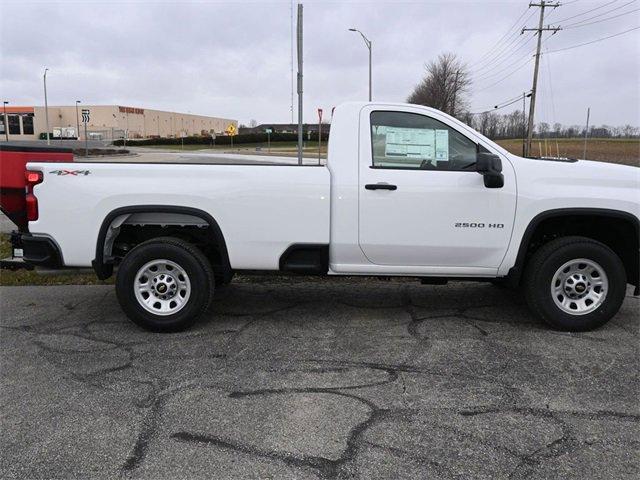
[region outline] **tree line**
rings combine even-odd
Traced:
[[[468,67],[454,53],[445,53],[425,65],[425,75],[406,100],[411,103],[433,107],[457,118],[491,139],[522,138],[525,134],[526,117],[521,109],[503,114],[493,111],[470,113],[468,100],[472,82]],[[559,123],[550,124],[541,122],[534,126],[534,137],[539,138],[564,138],[583,137],[585,133],[585,126],[575,125],[566,126]],[[602,138],[640,138],[640,128],[630,125],[616,126],[602,125],[589,127],[588,136]]]
[[[460,120],[491,139],[523,138],[526,130],[525,122],[526,118],[522,110],[516,110],[510,113],[502,114],[494,112],[484,112],[476,115],[466,112],[456,116]],[[535,124],[533,136],[537,138],[573,138],[585,136],[585,126],[575,125],[564,125],[560,123],[551,124],[544,122]],[[595,138],[640,138],[640,128],[630,125],[617,126],[602,125],[598,126],[590,126],[588,136]]]

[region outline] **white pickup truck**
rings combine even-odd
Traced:
[[[381,276],[412,276],[426,283],[444,283],[448,279],[491,281],[522,287],[531,308],[554,328],[576,331],[598,328],[618,312],[630,282],[638,291],[640,192],[640,168],[573,159],[532,159],[515,156],[461,122],[437,110],[414,105],[353,102],[337,107],[332,121],[327,166],[293,166],[290,159],[268,157],[264,164],[231,161],[227,164],[29,163],[27,174],[28,231],[13,236],[15,246],[23,249],[26,262],[51,268],[92,266],[99,278],[108,278],[117,266],[116,293],[124,312],[137,324],[153,331],[175,331],[191,326],[208,306],[215,289],[231,281],[234,272],[276,271],[318,275]]]

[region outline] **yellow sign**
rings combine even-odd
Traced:
[[[229,124],[225,131],[227,134],[228,135],[233,136],[237,134],[237,130],[234,124]]]

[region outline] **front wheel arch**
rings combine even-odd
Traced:
[[[640,274],[639,270],[640,220],[631,213],[619,210],[596,208],[567,208],[544,211],[535,216],[529,223],[522,237],[514,265],[508,272],[507,277],[511,286],[520,286],[527,263],[536,251],[545,244],[557,238],[571,236],[582,236],[603,243],[613,250],[621,259],[625,267],[627,281],[637,287],[640,283]]]

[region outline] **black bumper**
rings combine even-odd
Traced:
[[[12,234],[11,241],[14,248],[23,248],[23,258],[26,263],[33,265],[55,269],[63,267],[62,256],[58,247],[52,239],[45,237],[37,237],[30,234],[14,232]]]

